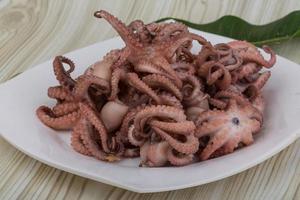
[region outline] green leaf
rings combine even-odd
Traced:
[[[176,21],[181,22],[186,25],[192,28],[203,31],[216,34],[225,36],[239,40],[246,40],[258,46],[265,45],[263,44],[277,43],[297,37],[300,37],[300,11],[295,11],[282,18],[268,24],[262,25],[255,25],[251,24],[244,20],[235,16],[224,16],[217,20],[213,22],[206,24],[198,24],[187,21],[186,20],[169,17],[160,19],[155,22],[160,22],[172,19]]]

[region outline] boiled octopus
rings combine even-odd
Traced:
[[[262,90],[271,76],[271,72],[267,70],[275,64],[276,56],[270,47],[263,46],[263,50],[270,58],[266,59],[258,48],[246,41],[232,41],[228,43],[212,44],[200,35],[190,32],[184,24],[178,22],[145,24],[140,20],[136,20],[126,25],[107,11],[101,10],[94,13],[95,18],[104,18],[118,33],[126,45],[122,48],[110,50],[102,59],[87,67],[84,73],[76,78],[72,74],[76,66],[71,59],[61,56],[54,57],[53,70],[58,84],[48,88],[48,96],[57,102],[53,107],[43,105],[36,109],[37,116],[43,124],[55,130],[71,130],[71,145],[75,151],[86,156],[90,156],[102,161],[116,162],[126,158],[141,157],[140,167],[182,166],[222,156],[253,143],[263,124],[263,115],[266,105]],[[196,52],[192,50],[193,45],[200,45],[200,50]]]

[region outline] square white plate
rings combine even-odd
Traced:
[[[35,114],[36,108],[41,105],[53,105],[54,101],[47,97],[47,87],[57,85],[52,68],[52,60],[43,63],[0,85],[0,133],[5,139],[19,150],[40,161],[56,168],[98,181],[137,192],[155,192],[172,190],[190,187],[207,183],[227,177],[247,169],[265,160],[278,152],[297,139],[300,132],[300,66],[279,56],[276,65],[271,69],[272,76],[264,90],[267,104],[263,129],[256,139],[254,144],[225,156],[183,167],[153,168],[138,168],[139,159],[129,159],[113,164],[104,162],[76,153],[70,146],[70,132],[56,132],[44,126],[37,118]],[[122,47],[124,43],[118,38],[114,38],[67,54],[65,55],[75,61],[76,67],[74,75],[81,74],[86,67],[103,57],[109,50]],[[202,35],[214,44],[231,41],[230,39],[212,34],[191,30]]]

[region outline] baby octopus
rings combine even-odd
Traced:
[[[245,145],[249,145],[253,143],[253,134],[257,133],[260,129],[262,125],[262,113],[257,109],[249,103],[238,104],[236,100],[232,99],[228,102],[228,106],[225,110],[221,111],[217,110],[209,111],[203,113],[198,117],[197,122],[197,127],[195,133],[196,137],[201,138],[201,137],[210,136],[209,141],[207,145],[200,154],[200,157],[203,161],[211,157],[216,150],[220,150],[223,154],[227,154],[233,152],[239,145],[241,143]]]
[[[86,68],[85,72],[77,77],[73,77],[72,73],[76,66],[70,59],[63,56],[56,56],[53,62],[53,70],[59,85],[48,88],[48,97],[56,100],[56,104],[53,108],[43,105],[36,109],[37,116],[43,124],[55,130],[71,130],[71,145],[76,152],[105,162],[117,162],[123,159],[140,157],[140,167],[153,167],[182,166],[214,158],[231,153],[238,148],[252,144],[254,140],[253,136],[259,132],[263,124],[263,114],[267,104],[263,96],[263,90],[271,76],[270,68],[276,63],[276,54],[268,47],[264,45],[263,49],[271,58],[265,59],[258,48],[246,41],[233,41],[228,43],[212,44],[200,35],[189,32],[189,28],[180,22],[146,24],[140,20],[136,20],[126,25],[107,11],[101,10],[94,13],[95,18],[104,18],[118,33],[125,44],[123,48],[111,50],[102,58]],[[193,48],[196,44],[200,48]]]

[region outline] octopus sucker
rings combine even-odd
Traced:
[[[37,108],[36,113],[38,119],[45,125],[57,131],[64,130],[71,131],[71,146],[76,152],[106,162],[115,162],[128,158],[140,157],[140,167],[154,167],[183,166],[222,156],[255,143],[255,135],[259,133],[264,121],[264,114],[267,103],[263,90],[271,76],[271,72],[263,69],[274,67],[276,60],[276,53],[269,47],[263,46],[261,50],[247,41],[233,41],[226,43],[212,44],[200,35],[189,31],[188,27],[179,22],[147,24],[138,19],[126,24],[105,10],[101,10],[94,13],[94,17],[106,20],[119,35],[124,42],[124,46],[117,49],[112,49],[93,63],[88,65],[84,72],[75,77],[72,73],[76,66],[71,59],[60,55],[55,57],[52,66],[58,85],[48,87],[48,97],[55,101],[53,107],[43,105]],[[269,54],[269,58],[264,58],[265,54]]]

